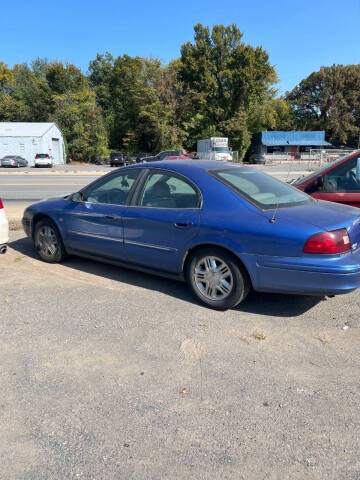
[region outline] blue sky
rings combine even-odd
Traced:
[[[37,57],[73,62],[86,71],[90,60],[99,52],[109,51],[115,56],[123,54],[160,57],[165,63],[180,55],[180,45],[193,38],[193,25],[199,22],[205,25],[236,23],[244,35],[243,40],[253,46],[262,45],[269,53],[271,63],[276,67],[280,81],[278,86],[281,92],[292,89],[300,80],[322,65],[360,63],[360,0],[287,0],[259,0],[255,1],[229,0],[184,0],[180,1],[162,0],[95,0],[18,0],[1,2],[0,19],[1,31],[0,60],[11,66],[16,63],[28,62]]]

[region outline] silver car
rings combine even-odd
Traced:
[[[1,167],[11,167],[16,168],[29,166],[27,160],[20,156],[14,155],[7,155],[1,159]]]

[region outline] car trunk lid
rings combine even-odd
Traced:
[[[360,246],[360,209],[332,202],[328,202],[319,200],[317,204],[316,214],[314,216],[314,205],[312,202],[294,207],[286,208],[279,208],[276,212],[272,210],[265,213],[270,219],[275,215],[275,222],[292,221],[310,224],[319,228],[319,231],[330,231],[345,228],[347,229],[353,248]]]

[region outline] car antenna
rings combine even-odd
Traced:
[[[269,220],[270,223],[275,223],[276,219],[276,215],[279,208],[279,202],[278,202],[275,209],[273,214],[271,218]],[[291,167],[291,163],[290,162],[289,168],[287,173],[287,177],[286,177],[285,181],[286,183],[290,174]],[[289,140],[288,140],[286,142],[289,146]]]

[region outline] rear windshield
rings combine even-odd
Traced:
[[[110,154],[110,158],[122,157],[121,156],[123,155],[122,152],[114,152]]]
[[[215,147],[214,150],[216,152],[227,152],[225,153],[229,152],[229,148],[227,147]]]
[[[50,156],[47,154],[36,154],[36,157],[34,158],[47,158]]]
[[[308,203],[313,201],[308,195],[274,178],[259,171],[242,168],[215,170],[208,172],[222,182],[257,206],[262,209],[268,209],[292,206]]]

